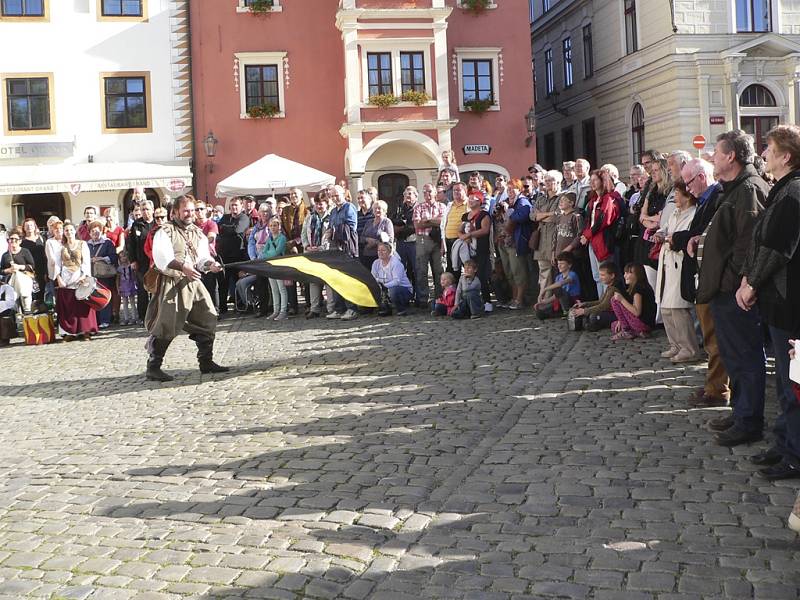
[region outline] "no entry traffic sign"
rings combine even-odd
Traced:
[[[706,138],[702,135],[696,135],[695,137],[694,135],[692,142],[693,146],[697,149],[703,149],[705,146],[706,142]]]

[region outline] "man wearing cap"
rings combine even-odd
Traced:
[[[223,268],[211,257],[207,236],[194,224],[195,208],[193,197],[181,196],[175,200],[172,221],[158,228],[153,238],[153,259],[158,276],[156,289],[146,315],[146,327],[150,335],[146,344],[148,355],[146,379],[163,382],[170,381],[174,378],[161,370],[165,354],[172,341],[182,330],[187,332],[198,348],[197,356],[201,373],[227,372],[229,368],[220,366],[213,361],[213,348],[217,319],[217,314],[212,300],[201,280],[202,272],[220,272]]]

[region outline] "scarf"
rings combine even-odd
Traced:
[[[316,211],[312,213],[310,224],[310,236],[311,246],[318,247],[322,245],[323,234],[327,226],[329,215],[327,214],[321,217]]]

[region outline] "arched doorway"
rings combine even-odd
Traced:
[[[126,192],[123,198],[123,217],[122,224],[127,223],[128,217],[133,208],[133,198],[134,190],[129,188]],[[153,189],[147,187],[144,191],[147,199],[153,202],[154,208],[158,208],[161,204],[161,200],[159,194]]]
[[[752,84],[742,92],[739,99],[740,115],[740,127],[747,133],[753,136],[757,152],[762,152],[767,146],[766,134],[774,127],[778,125],[780,109],[772,92],[764,86],[759,84]]]
[[[388,203],[388,215],[393,215],[403,200],[403,192],[410,182],[409,177],[401,173],[387,173],[382,175],[378,179],[378,197]]]
[[[29,194],[17,196],[14,200],[13,205],[13,216],[15,225],[21,225],[25,219],[30,218],[35,220],[40,230],[45,231],[47,220],[52,216],[56,216],[63,220],[67,217],[66,210],[66,203],[64,194],[60,193],[46,193],[42,194]]]

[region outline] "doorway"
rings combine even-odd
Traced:
[[[13,215],[15,225],[21,225],[24,220],[28,218],[34,219],[40,230],[46,231],[46,224],[48,219],[52,216],[56,216],[62,220],[66,220],[66,203],[63,193],[45,193],[43,194],[29,194],[17,196],[14,201],[13,206]]]
[[[409,184],[409,177],[401,173],[389,173],[380,176],[378,179],[378,197],[386,202],[388,206],[388,215],[394,215],[403,200],[403,193],[405,189]]]

